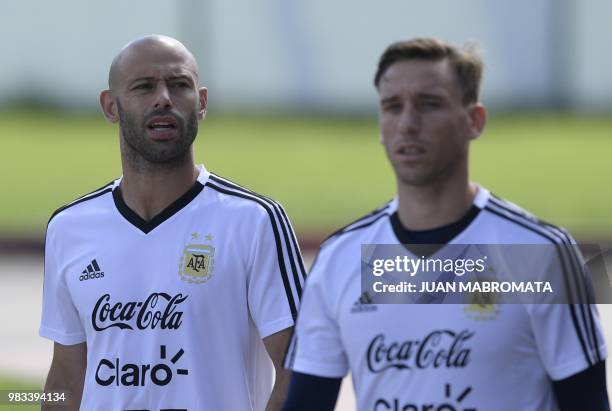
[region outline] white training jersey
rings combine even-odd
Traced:
[[[476,304],[368,304],[372,299],[361,291],[361,244],[399,244],[389,217],[397,210],[397,199],[382,208],[343,229],[323,244],[308,278],[293,340],[286,358],[286,366],[305,374],[334,378],[342,377],[351,372],[359,411],[394,411],[552,411],[558,409],[550,380],[564,379],[589,367],[607,356],[596,307],[590,305],[548,304],[502,304],[483,306]],[[448,244],[568,244],[573,241],[563,230],[540,222],[513,205],[493,196],[486,189],[480,188],[473,204],[480,209],[474,220]]]
[[[261,339],[294,325],[305,274],[298,244],[283,208],[277,203],[210,173],[201,165],[199,176],[191,189],[150,221],[143,220],[124,204],[119,187],[120,179],[63,207],[52,216],[47,229],[45,259],[44,297],[40,335],[64,345],[87,343],[87,365],[81,411],[162,410],[216,411],[221,410],[263,410],[271,392],[274,370]]]

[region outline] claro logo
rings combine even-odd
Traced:
[[[466,399],[472,391],[472,387],[468,386],[454,398],[453,397],[451,384],[447,383],[445,386],[443,403],[432,402],[422,403],[415,403],[405,402],[397,398],[391,400],[383,399],[378,399],[374,405],[374,411],[477,411],[477,408],[463,405],[462,402],[466,400]]]
[[[172,381],[174,375],[188,375],[188,369],[173,369],[175,364],[179,361],[184,354],[184,350],[181,347],[173,356],[168,363],[164,361],[154,364],[149,363],[145,364],[123,363],[118,357],[113,360],[102,359],[96,368],[95,379],[98,384],[104,386],[116,385],[117,386],[145,386],[149,383],[160,386],[164,386],[168,384]],[[166,345],[160,345],[160,360],[166,359]]]

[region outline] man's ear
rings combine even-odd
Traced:
[[[479,103],[475,103],[470,106],[468,110],[469,110],[470,124],[469,126],[470,136],[471,139],[475,139],[479,137],[482,133],[486,124],[487,117],[487,113],[486,109],[483,104]]]
[[[113,123],[117,123],[119,120],[118,110],[116,101],[112,94],[110,90],[103,90],[100,94],[100,105],[104,115],[109,122]]]
[[[205,117],[207,107],[208,97],[208,91],[206,87],[202,87],[198,89],[199,97],[199,102],[198,119],[201,120]]]

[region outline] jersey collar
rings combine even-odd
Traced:
[[[121,178],[117,179],[114,184],[112,193],[114,202],[118,212],[130,223],[144,233],[147,234],[188,205],[192,200],[196,198],[203,189],[210,175],[210,174],[203,165],[198,165],[199,173],[197,178],[191,188],[150,220],[145,220],[128,207],[124,201],[121,193],[120,186]]]
[[[480,212],[487,204],[491,196],[490,191],[476,183],[471,183],[476,189],[476,194],[471,207],[463,217],[458,221],[443,227],[439,227],[431,230],[415,231],[405,230],[397,218],[398,196],[393,199],[388,210],[389,214],[389,221],[393,232],[397,240],[402,244],[438,244],[442,246],[445,244],[455,243],[467,231],[474,225],[474,221],[478,219]],[[422,238],[428,238],[430,241],[423,242]],[[431,248],[431,252],[435,252],[435,248]],[[432,240],[437,238],[437,241]]]

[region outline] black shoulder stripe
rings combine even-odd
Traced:
[[[592,294],[586,282],[589,281],[588,274],[583,271],[582,265],[573,245],[569,234],[562,228],[547,224],[552,229],[556,230],[563,240],[568,246],[569,252],[577,278],[576,280],[580,288],[579,292],[582,291],[582,296],[586,302],[591,304],[581,304],[582,313],[584,322],[588,331],[587,335],[592,348],[595,352],[597,362],[603,361],[599,349],[595,323],[591,306],[594,302]],[[587,315],[585,320],[585,310]]]
[[[390,215],[387,210],[390,206],[390,201],[383,206],[360,218],[341,228],[337,230],[331,234],[324,240],[322,244],[324,244],[329,240],[336,237],[340,236],[343,234],[361,229],[367,227],[371,225],[382,217]]]
[[[289,220],[283,208],[279,203],[272,199],[245,188],[229,180],[213,174],[211,174],[210,178],[218,183],[228,187],[257,197],[273,206],[277,218],[280,223],[283,234],[294,276],[296,275],[297,271],[295,264],[296,259],[297,261],[302,279],[295,278],[296,286],[299,290],[298,295],[301,296],[301,285],[306,277],[306,270],[304,266],[298,242]],[[295,252],[295,258],[291,246]]]
[[[359,230],[369,226],[373,224],[380,219],[389,215],[389,214],[385,212],[382,212],[379,214],[374,218],[365,222],[362,224],[356,226],[352,226],[345,230],[338,234],[343,234]]]
[[[548,229],[549,224],[524,211],[519,209],[515,205],[504,200],[492,194],[489,202],[493,204],[517,217],[518,217],[538,226],[543,229]]]
[[[360,225],[370,220],[378,217],[380,213],[385,212],[390,206],[391,200],[389,202],[367,214],[352,222],[344,226],[337,230],[334,234],[339,233],[345,231],[351,231],[354,226]]]
[[[61,212],[73,206],[86,201],[100,196],[112,191],[112,186],[115,182],[113,181],[87,194],[82,196],[71,202],[61,207],[54,211],[48,221],[47,226],[55,216]]]
[[[301,299],[302,291],[302,285],[306,278],[306,270],[304,266],[299,245],[289,220],[283,208],[279,203],[268,197],[261,195],[219,176],[211,174],[211,178],[215,181],[229,188],[254,196],[271,205],[275,213],[279,225],[283,234],[284,242],[292,272],[298,298]],[[297,268],[296,266],[297,259]],[[298,273],[299,266],[299,275]]]
[[[285,247],[291,268],[295,287],[299,299],[301,298],[302,292],[302,285],[306,277],[306,271],[304,267],[298,243],[290,223],[282,207],[278,203],[271,199],[244,188],[236,184],[216,176],[211,176],[212,179],[230,189],[232,189],[257,198],[269,204],[273,209],[276,215],[277,223],[280,227],[283,235]],[[271,217],[272,224],[275,224],[274,218]],[[298,274],[298,266],[300,270],[300,274]]]
[[[538,219],[533,216],[522,213],[514,207],[503,200],[496,197],[492,199],[492,203],[520,218],[527,222],[534,224],[551,233],[564,246],[557,248],[565,252],[566,257],[571,268],[569,277],[573,282],[576,291],[578,295],[578,301],[592,302],[591,294],[587,285],[588,278],[583,269],[569,234],[562,228]],[[585,333],[587,337],[587,342],[595,353],[597,360],[601,362],[601,354],[598,348],[596,332],[592,310],[590,306],[583,304],[578,304],[585,329]]]
[[[221,193],[251,200],[256,202],[262,206],[266,211],[270,218],[276,245],[278,261],[282,279],[291,313],[294,320],[297,318],[297,306],[293,297],[289,279],[285,264],[280,237],[279,231],[275,223],[274,215],[270,205],[259,198],[249,194],[239,191],[232,190],[221,187],[210,180],[206,182],[206,186],[207,186]],[[297,289],[299,284],[295,284]],[[297,297],[301,296],[299,293]]]
[[[593,341],[594,349],[597,358],[597,362],[601,362],[603,359],[599,349],[599,342],[597,338],[597,334],[595,325],[595,321],[593,317],[593,310],[596,309],[594,305],[586,305],[585,308],[588,314],[589,319],[591,327],[591,332]]]
[[[535,222],[535,221],[506,208],[500,206],[495,202],[485,205],[485,210],[522,227],[543,237],[555,245],[558,250],[566,287],[569,293],[571,289],[569,282],[569,271],[567,266],[569,257],[563,253],[563,248],[567,247],[561,247],[562,240],[559,237]],[[581,303],[577,305],[580,310],[582,318],[585,324],[585,332],[579,324],[578,316],[576,312],[576,304],[568,304],[573,325],[579,340],[581,348],[589,366],[593,365],[589,352],[586,346],[590,341],[588,337],[585,344],[585,336],[582,334],[587,334],[584,307]]]

